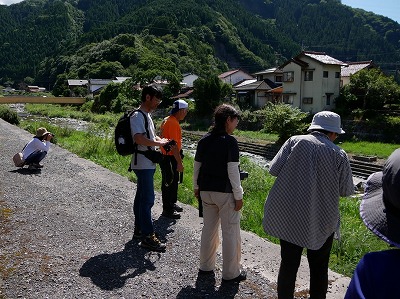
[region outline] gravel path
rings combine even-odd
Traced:
[[[31,139],[31,134],[0,119],[0,298],[195,298],[276,298],[275,282],[279,265],[279,247],[250,233],[242,232],[243,251],[242,262],[248,273],[248,280],[238,285],[221,284],[221,270],[217,269],[215,277],[206,279],[197,276],[199,244],[202,220],[195,208],[185,205],[182,219],[176,221],[161,217],[161,206],[160,195],[156,193],[156,203],[153,209],[153,216],[157,234],[168,243],[166,253],[153,253],[140,248],[137,241],[132,241],[133,225],[132,203],[135,185],[127,179],[54,145],[43,162],[45,166],[41,171],[35,172],[15,168],[11,160],[12,155]],[[328,295],[329,299],[342,298],[350,279],[330,271],[331,286]],[[297,287],[299,295],[307,293],[308,281],[308,264],[303,259],[299,274]],[[217,265],[221,266],[221,257],[219,252]]]

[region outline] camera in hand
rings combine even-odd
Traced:
[[[171,146],[173,146],[177,144],[175,140],[171,139],[173,140],[168,141],[165,145],[163,145],[164,150],[167,152],[169,152],[171,150]]]
[[[240,176],[240,180],[244,180],[244,179],[248,178],[249,175],[248,172],[242,171],[239,172]]]

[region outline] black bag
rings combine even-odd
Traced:
[[[130,122],[130,118],[131,116],[135,111],[136,110],[129,112],[128,111],[123,114],[116,125],[114,137],[115,139],[115,144],[117,152],[121,155],[124,156],[135,153],[134,152],[134,144],[131,133]]]
[[[131,131],[130,122],[130,118],[135,112],[139,112],[143,114],[145,122],[146,131],[148,127],[147,118],[141,110],[137,109],[138,110],[128,111],[123,114],[116,125],[115,132],[114,136],[116,149],[118,153],[123,156],[129,155],[135,153],[136,147],[133,140]]]
[[[162,153],[158,151],[152,150],[147,150],[145,151],[138,151],[138,153],[142,153],[145,157],[154,163],[162,163],[164,157]]]

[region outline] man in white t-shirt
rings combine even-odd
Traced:
[[[148,249],[156,251],[164,251],[166,247],[165,243],[162,243],[155,235],[152,221],[151,210],[154,204],[155,195],[154,192],[154,176],[156,165],[142,154],[136,153],[132,154],[131,168],[137,176],[137,186],[133,209],[135,218],[134,238],[141,238],[141,246]],[[132,137],[134,141],[138,146],[138,151],[146,151],[149,147],[154,150],[156,146],[164,146],[168,141],[168,139],[163,139],[155,135],[155,131],[154,124],[151,117],[150,112],[154,111],[161,102],[162,94],[160,90],[153,86],[147,86],[143,88],[141,98],[142,102],[139,108],[140,112],[136,111],[131,117],[130,121],[131,127]]]

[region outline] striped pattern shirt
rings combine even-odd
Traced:
[[[321,248],[325,241],[338,228],[339,218],[339,197],[353,194],[354,188],[352,173],[346,152],[333,143],[325,134],[315,131],[308,135],[294,136],[288,139],[271,162],[269,170],[270,174],[277,177],[274,184],[269,193],[265,203],[263,225],[266,233],[302,247],[313,250]]]

